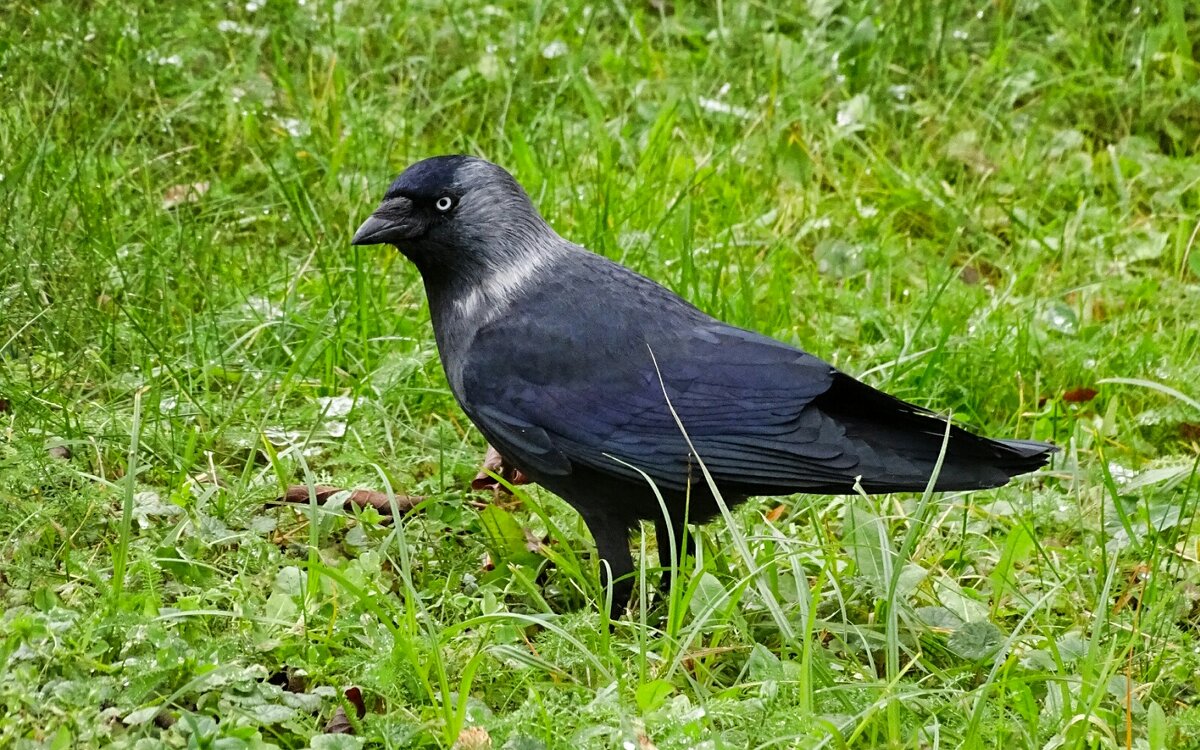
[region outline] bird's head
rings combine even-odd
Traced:
[[[555,236],[535,209],[524,190],[508,172],[486,160],[470,156],[450,155],[429,158],[411,165],[393,181],[379,206],[359,228],[351,241],[355,245],[392,244],[412,260],[425,275],[437,274],[477,263],[496,267],[514,255],[536,247],[547,237]]]

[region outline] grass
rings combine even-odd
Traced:
[[[178,4],[14,2],[0,10],[0,408],[0,747],[120,747],[873,748],[1200,748],[1200,548],[1197,535],[1200,350],[1200,16],[1181,0],[1135,6],[1042,0],[1013,3],[719,3],[391,3],[323,1]],[[973,494],[756,501],[701,531],[700,557],[662,605],[648,601],[610,631],[602,625],[591,541],[578,518],[557,499],[530,488],[520,504],[476,506],[491,499],[467,488],[485,446],[448,396],[416,273],[393,253],[351,248],[347,239],[399,169],[428,154],[477,152],[512,169],[560,233],[664,282],[718,317],[797,343],[873,383],[996,435],[1054,440],[1065,449],[1049,473]],[[271,506],[284,485],[360,486],[429,498],[399,525],[329,506]],[[638,539],[644,601],[655,582],[653,541]],[[321,735],[339,705],[347,708],[355,735]],[[367,711],[360,719],[342,691],[360,687]],[[529,553],[524,529],[550,542]]]

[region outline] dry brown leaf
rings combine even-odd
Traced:
[[[356,710],[357,718],[362,719],[366,714],[366,706],[360,688],[352,686],[345,690],[343,694],[346,699]]]
[[[774,507],[766,514],[766,519],[773,523],[777,522],[787,510],[787,506],[782,504]]]
[[[471,490],[490,490],[507,493],[509,491],[502,484],[494,479],[488,472],[499,475],[512,485],[518,485],[530,483],[528,477],[518,469],[507,464],[499,452],[489,444],[479,471],[471,483]]]
[[[1084,387],[1080,387],[1065,391],[1062,396],[1062,400],[1069,403],[1085,403],[1090,401],[1095,398],[1098,393],[1095,389]]]
[[[206,181],[196,183],[172,185],[163,192],[162,205],[164,210],[171,210],[185,203],[196,203],[209,189],[210,183]]]
[[[344,506],[348,510],[353,506],[365,507],[369,506],[374,508],[383,515],[392,516],[392,508],[387,493],[363,489],[350,490]],[[287,488],[285,494],[277,498],[276,502],[307,504],[310,500],[308,485],[294,485]],[[426,498],[418,496],[395,495],[396,509],[402,514],[411,510]],[[342,492],[343,488],[321,485],[316,485],[313,489],[317,503],[323,503],[336,493]]]
[[[333,716],[323,729],[324,734],[354,734],[354,730],[343,707],[339,705]]]

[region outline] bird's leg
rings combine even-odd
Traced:
[[[613,620],[619,619],[629,604],[633,589],[633,580],[632,575],[634,568],[629,545],[629,528],[622,521],[609,517],[585,517],[585,521],[594,538],[601,563],[601,585],[606,593],[611,585],[611,600],[610,615]]]
[[[695,553],[694,538],[687,532],[687,528],[682,518],[672,517],[669,527],[666,518],[656,518],[655,523],[655,532],[660,564],[663,570],[659,587],[664,596],[669,594],[674,576],[678,569],[682,569],[685,557]]]

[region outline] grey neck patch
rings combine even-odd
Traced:
[[[444,367],[453,391],[461,393],[461,367],[466,359],[465,354],[479,330],[501,317],[519,300],[538,286],[548,276],[555,274],[554,268],[574,247],[550,231],[536,235],[511,238],[496,236],[490,238],[491,252],[487,253],[488,262],[479,264],[447,286],[436,288],[427,284],[435,335]]]
[[[482,327],[503,313],[531,286],[537,284],[537,278],[540,273],[547,271],[557,258],[557,254],[548,248],[532,252],[526,252],[504,263],[502,267],[494,267],[469,290],[453,301],[457,318],[476,328]]]

